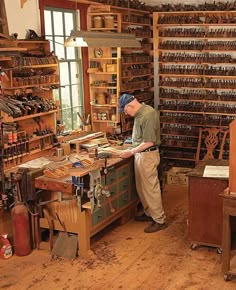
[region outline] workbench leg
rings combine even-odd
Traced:
[[[222,261],[222,270],[225,274],[226,273],[230,270],[230,266],[231,248],[231,231],[230,216],[226,214],[224,214],[223,217],[223,237],[222,244],[223,250]]]
[[[86,209],[80,213],[78,221],[78,240],[79,256],[84,257],[88,257],[89,252],[90,248],[90,216],[91,216],[90,212],[91,211]]]

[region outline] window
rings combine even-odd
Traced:
[[[79,127],[81,124],[77,114],[78,110],[82,116],[84,107],[82,68],[82,58],[81,49],[70,47],[68,48],[64,47],[65,39],[70,36],[71,30],[76,29],[77,25],[79,22],[79,11],[76,16],[76,10],[68,10],[56,8],[44,8],[44,18],[45,36],[50,42],[51,50],[58,56],[60,72],[60,87],[58,90],[54,90],[54,95],[55,99],[60,101],[61,109],[61,122],[65,124],[65,131],[69,131]]]

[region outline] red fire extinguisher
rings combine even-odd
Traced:
[[[17,201],[11,211],[12,221],[13,231],[14,253],[18,256],[25,256],[31,253],[30,233],[29,218],[29,217],[27,208],[21,200],[20,190],[18,181],[17,184],[18,197],[20,201]]]

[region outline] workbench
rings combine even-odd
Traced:
[[[56,230],[63,230],[60,224],[55,218],[55,212],[59,215],[61,220],[65,223],[66,228],[68,232],[78,234],[79,256],[87,256],[90,249],[90,238],[117,219],[126,220],[132,213],[135,214],[136,208],[138,201],[138,197],[136,192],[133,165],[133,158],[126,159],[124,160],[120,158],[108,158],[108,172],[106,182],[111,194],[111,201],[115,211],[112,213],[106,196],[104,196],[100,208],[98,208],[92,213],[89,203],[82,204],[82,210],[78,204],[77,199],[63,201],[63,200],[75,194],[75,188],[71,181],[71,176],[66,176],[60,179],[53,179],[45,176],[41,176],[35,180],[35,187],[44,190],[42,194],[42,200],[55,200],[59,199],[59,201],[52,202],[45,205],[50,214],[53,218],[54,228]],[[47,219],[43,215],[40,219],[40,228],[49,228]],[[102,176],[102,184],[104,184],[104,176]]]
[[[206,165],[221,166],[228,166],[228,160],[209,160],[200,163],[199,165],[188,174],[189,182],[189,200],[188,207],[189,211],[188,216],[188,224],[189,238],[191,242],[191,248],[196,249],[200,245],[216,247],[218,252],[221,252],[222,244],[222,234],[223,212],[223,203],[222,198],[218,195],[221,193],[228,187],[228,178],[213,178],[203,177],[204,170]]]

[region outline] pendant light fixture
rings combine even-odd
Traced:
[[[69,38],[67,38],[64,45],[67,47],[138,47],[136,48],[141,47],[140,43],[136,38],[134,34],[124,33],[106,32],[92,31],[72,30]]]

